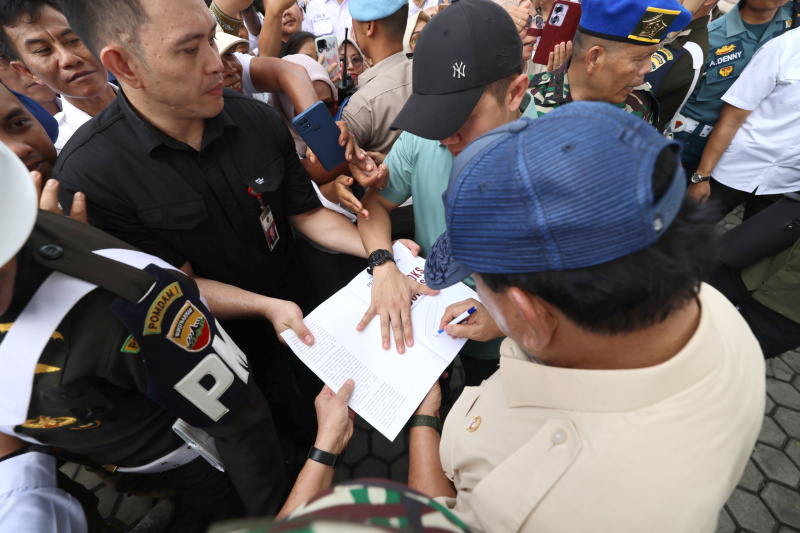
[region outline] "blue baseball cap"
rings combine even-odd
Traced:
[[[647,46],[659,43],[668,33],[683,30],[692,19],[692,14],[676,0],[582,0],[581,5],[582,13],[579,28],[583,33],[606,39]]]
[[[391,16],[404,6],[408,6],[408,0],[348,0],[348,7],[351,17],[357,21],[364,22],[378,20]]]
[[[524,118],[496,129],[475,140],[454,160],[448,188],[444,194],[447,228],[434,245],[426,260],[425,279],[430,288],[441,289],[459,282],[473,272],[507,274],[570,270],[602,264],[647,248],[657,241],[677,215],[685,195],[685,174],[679,163],[680,144],[667,139],[646,122],[611,104],[598,102],[573,102],[535,120]],[[652,184],[652,176],[658,156],[666,147],[674,150],[677,169],[665,193],[655,202]]]
[[[20,102],[37,121],[42,125],[51,141],[55,143],[58,137],[59,131],[58,121],[46,110],[42,106],[32,99],[25,95],[9,89],[11,93],[15,95]]]

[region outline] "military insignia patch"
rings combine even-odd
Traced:
[[[653,72],[668,62],[673,60],[674,56],[668,49],[663,48],[659,48],[651,57],[651,72]]]
[[[736,45],[734,44],[729,44],[721,47],[716,50],[715,53],[716,56],[720,56],[725,54],[731,52],[736,49]]]
[[[133,335],[129,335],[125,341],[120,349],[120,352],[127,353],[135,354],[140,352],[140,348],[138,344],[133,337]]]
[[[681,13],[679,10],[670,10],[652,7],[648,7],[644,14],[637,24],[633,28],[628,37],[630,39],[654,44],[660,42],[668,29]]]
[[[733,71],[733,66],[725,66],[727,67],[722,67],[719,71],[720,76],[724,77],[728,77]]]
[[[58,428],[70,425],[78,421],[77,419],[72,417],[52,417],[41,415],[34,419],[30,419],[21,425],[21,427],[29,429],[49,429]]]
[[[150,307],[144,329],[143,334],[148,335],[157,334],[161,333],[161,321],[165,311],[176,298],[183,296],[183,293],[178,282],[169,285],[158,295],[153,303]]]
[[[170,340],[185,350],[192,352],[197,352],[203,350],[209,343],[211,336],[209,325],[206,318],[202,312],[193,305],[191,301],[186,301],[183,307],[177,314],[167,335]]]

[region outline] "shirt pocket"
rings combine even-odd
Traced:
[[[203,198],[199,196],[183,200],[142,207],[137,210],[139,218],[144,225],[154,229],[185,230],[194,229],[208,217],[208,213]]]
[[[780,80],[778,84],[785,85],[789,85],[782,88],[782,94],[779,100],[780,100],[781,105],[794,110],[800,110],[800,66],[792,66],[787,72],[784,80]]]
[[[469,503],[475,515],[487,531],[518,531],[540,503],[545,498],[578,458],[582,449],[582,442],[577,429],[570,420],[550,419],[532,438],[487,475],[474,487]]]

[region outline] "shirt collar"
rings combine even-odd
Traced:
[[[401,51],[389,56],[372,67],[364,71],[359,77],[359,87],[363,87],[376,76],[404,62],[409,60],[405,55],[405,53]]]
[[[132,129],[147,153],[151,154],[157,147],[164,146],[178,150],[195,150],[186,144],[173,138],[143,119],[130,103],[121,88],[118,93],[118,101],[122,112],[131,123],[135,125]],[[201,148],[202,152],[210,143],[222,136],[226,129],[238,129],[236,124],[223,107],[222,113],[210,119],[206,119],[206,123]]]
[[[699,299],[701,303],[701,318],[696,332],[684,348],[668,361],[656,366],[639,369],[615,370],[596,370],[570,369],[546,366],[532,362],[528,355],[512,339],[506,339],[500,348],[501,357],[500,361],[501,377],[506,400],[509,407],[535,407],[592,412],[627,412],[647,407],[685,390],[711,373],[719,364],[722,354],[719,346],[722,333],[709,313],[701,292]]]
[[[59,98],[61,107],[64,117],[63,117],[66,122],[79,126],[89,121],[92,117],[82,110],[73,105],[65,98]],[[118,92],[117,87],[110,83],[109,84],[116,93]]]
[[[746,31],[741,18],[738,5],[735,5],[725,17],[726,31],[727,38],[729,38],[742,33]]]

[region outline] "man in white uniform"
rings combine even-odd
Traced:
[[[705,148],[697,173],[711,179],[691,186],[688,193],[703,202],[709,198],[717,205],[720,218],[731,209],[743,201],[748,201],[746,216],[751,216],[778,199],[785,193],[800,191],[800,31],[790,31],[766,43],[755,55],[737,80],[721,99],[725,101],[717,128],[713,131]]]

